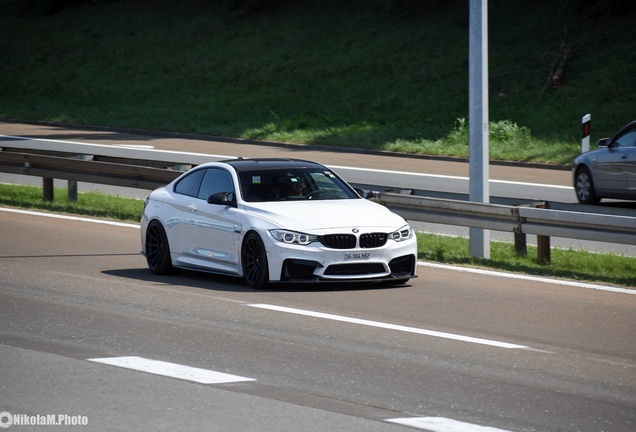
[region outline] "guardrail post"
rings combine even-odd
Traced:
[[[542,265],[550,264],[551,261],[550,236],[538,235],[537,237],[538,263]],[[536,205],[536,208],[545,209],[549,209],[549,204],[546,202],[542,204]]]
[[[538,260],[539,264],[550,264],[551,260],[550,238],[551,237],[547,236],[537,235]]]
[[[522,233],[514,233],[515,252],[519,256],[523,256],[527,255],[527,245],[526,234]]]
[[[73,202],[77,202],[78,198],[78,184],[77,180],[68,180],[68,197],[69,201]],[[92,161],[94,159],[94,155],[75,155],[70,157],[73,159],[88,161]]]
[[[68,180],[68,197],[69,201],[73,202],[77,202],[78,196],[78,182],[75,180]]]
[[[49,202],[54,200],[54,182],[52,178],[48,178],[44,177],[43,180],[43,201],[49,201]]]

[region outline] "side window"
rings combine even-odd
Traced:
[[[195,171],[194,171],[185,177],[180,180],[175,186],[175,192],[181,194],[190,196],[195,197],[198,195],[202,179],[204,174],[206,170],[200,169]]]
[[[235,192],[231,174],[225,170],[217,168],[209,168],[205,172],[198,195],[198,198],[207,200],[210,195],[221,192]]]
[[[620,147],[636,147],[636,131],[632,131],[625,134],[619,138],[616,142],[618,143]]]

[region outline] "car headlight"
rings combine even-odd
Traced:
[[[271,235],[275,240],[288,244],[307,245],[318,240],[317,236],[298,232],[283,230],[276,229],[269,231]]]
[[[413,229],[409,226],[411,225],[405,225],[404,227],[400,228],[400,230],[393,232],[389,234],[389,238],[397,242],[403,241],[412,238],[414,234]]]

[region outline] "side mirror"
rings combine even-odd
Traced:
[[[374,197],[374,195],[373,191],[365,189],[361,189],[357,188],[355,190],[358,194],[361,197],[365,199],[369,199]]]
[[[602,138],[597,141],[597,147],[608,147],[608,144],[610,140],[610,138]]]
[[[232,207],[236,207],[237,206],[235,198],[233,192],[221,192],[210,195],[208,198],[207,203],[215,205],[224,205]]]

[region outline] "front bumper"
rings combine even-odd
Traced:
[[[391,240],[381,247],[377,248],[331,249],[319,243],[315,243],[305,246],[285,244],[271,240],[266,245],[269,267],[270,280],[274,282],[363,281],[390,281],[403,280],[416,277],[417,247],[417,241],[414,235],[413,238],[399,242]]]

